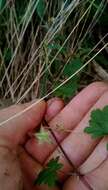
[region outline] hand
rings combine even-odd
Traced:
[[[85,127],[87,127],[90,116],[91,111],[96,108],[101,108],[108,104],[108,85],[106,84],[97,82],[90,85],[76,96],[53,120],[49,122],[50,127],[54,130],[56,125],[61,126],[62,124],[66,132],[54,132],[59,142],[61,142],[61,145],[73,164],[77,168],[78,172],[83,175],[82,180],[77,176],[73,176],[69,177],[70,173],[74,172],[72,166],[64,156],[58,150],[56,143],[50,144],[39,145],[35,139],[30,139],[27,143],[25,147],[29,154],[31,154],[34,159],[39,160],[41,164],[45,164],[50,159],[53,157],[58,156],[60,157],[60,161],[64,166],[62,170],[59,175],[60,180],[66,180],[63,190],[86,190],[90,189],[101,190],[108,190],[108,178],[107,180],[108,172],[108,166],[107,153],[106,146],[107,138],[102,139],[98,140],[94,140],[88,135],[83,132]],[[52,140],[53,142],[53,137]]]
[[[7,109],[0,110],[0,122],[1,126],[0,131],[0,171],[0,188],[4,190],[8,188],[9,189],[14,190],[12,189],[19,190],[22,188],[22,178],[23,180],[24,186],[24,190],[28,190],[26,189],[32,190],[33,185],[33,181],[31,181],[32,177],[32,175],[38,173],[42,168],[42,166],[32,158],[30,156],[24,149],[23,147],[25,142],[26,142],[28,135],[29,132],[33,132],[34,129],[38,126],[42,119],[46,111],[46,114],[45,116],[47,121],[51,120],[62,108],[63,107],[63,103],[61,100],[57,99],[53,99],[48,101],[47,106],[47,112],[46,109],[46,103],[42,101],[21,115],[17,117],[10,120],[9,118],[10,118],[16,114],[20,113],[22,111],[32,104],[33,103],[27,103],[27,104],[11,106],[10,108],[5,108]],[[22,168],[23,173],[22,175],[21,171],[20,167]],[[49,189],[44,186],[42,189]],[[25,173],[24,167],[26,167],[26,171]],[[41,188],[33,188],[36,189],[36,190]],[[6,122],[3,124],[4,120]],[[28,179],[28,174],[30,174]],[[19,159],[20,161],[20,165],[19,164]]]

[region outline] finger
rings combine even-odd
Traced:
[[[65,183],[63,187],[63,190],[89,190],[79,178],[80,177],[74,176],[73,176],[69,178]]]
[[[39,173],[42,169],[42,167],[37,161],[30,157],[24,149],[20,147],[19,152],[19,158],[21,167],[23,174],[24,178],[23,176],[24,181],[23,179],[24,183],[24,190],[58,190],[58,188],[57,187],[51,188],[50,188],[46,185],[37,186],[39,185],[34,186],[33,183],[34,185],[34,180],[36,179]]]
[[[47,107],[46,111],[45,116],[44,116],[46,121],[48,122],[52,119],[63,109],[64,105],[64,103],[62,99],[56,97],[54,98],[49,99],[46,103],[47,103]],[[29,135],[31,138],[29,139],[32,139],[33,134],[33,130],[32,133],[30,131]],[[34,131],[35,133],[35,130]]]
[[[49,121],[55,117],[63,108],[64,107],[64,103],[63,100],[62,100],[59,98],[53,98],[49,100],[48,99],[47,106],[47,110],[45,115],[45,119],[48,121]],[[37,150],[34,148],[37,148],[32,144],[36,143],[35,141],[37,140],[34,138],[31,138],[28,142],[27,140],[27,144],[29,144],[29,141],[31,145],[32,143],[30,150],[32,149],[34,149]],[[34,152],[37,156],[38,152],[38,148],[37,151],[35,151]],[[44,145],[40,145],[40,147],[45,146],[45,143]],[[40,157],[41,159],[41,155],[40,153]],[[44,150],[46,151],[45,148]]]
[[[41,170],[42,170],[42,166],[35,160],[29,155],[27,153],[24,149],[20,147],[19,152],[19,159],[21,167],[22,170],[25,175],[26,173],[26,177],[30,180],[29,181],[33,183],[35,179],[38,175]]]
[[[64,107],[64,103],[63,100],[60,99],[60,98],[54,97],[56,98],[53,98],[47,101],[47,108],[45,116],[46,121],[48,122],[54,118],[63,108]]]
[[[84,175],[91,172],[97,168],[99,167],[99,165],[103,163],[107,157],[108,153],[108,151],[106,147],[106,145],[108,142],[108,137],[105,137],[105,139],[104,137],[96,147],[94,150],[85,162],[81,165],[79,169],[80,173]]]
[[[61,144],[62,147],[68,157],[72,162],[75,166],[75,167],[79,167],[88,157],[92,152],[96,146],[97,144],[100,140],[96,140],[92,139],[90,135],[84,133],[84,128],[88,126],[89,124],[90,115],[91,111],[97,108],[102,108],[106,105],[108,104],[108,91],[104,93],[97,102],[92,108],[85,116],[81,122],[79,124],[68,137],[64,139],[64,140]],[[56,149],[56,151],[51,155],[50,159],[53,157],[60,156],[60,162],[63,163],[64,166],[62,170],[63,173],[60,173],[60,178],[63,178],[67,176],[65,175],[72,171],[72,167],[68,161],[63,155],[58,152],[58,149]]]
[[[9,108],[4,109],[0,111],[0,123],[2,123],[4,121],[23,111],[30,106],[32,106],[32,107],[22,114],[21,114],[17,117],[14,118],[10,120],[6,123],[0,128],[0,135],[7,138],[9,140],[11,140],[14,145],[18,144],[18,143],[22,142],[23,138],[28,131],[31,130],[37,126],[38,126],[42,119],[46,109],[46,105],[44,101],[41,101],[33,106],[31,105],[35,103],[29,103],[22,105],[18,105],[12,106]]]
[[[107,89],[108,91],[108,87],[106,84],[97,82],[90,85],[82,91],[74,98],[72,100],[54,119],[49,123],[50,127],[55,128],[57,124],[59,126],[63,125],[64,129],[69,130],[67,129],[72,129],[79,123],[86,113],[96,102],[102,95]],[[56,143],[50,144],[47,143],[43,144],[40,145],[35,139],[31,139],[26,145],[26,148],[27,150],[31,155],[42,163],[46,160],[49,155],[53,152],[56,147]],[[60,132],[56,133],[55,131],[55,133],[58,139],[58,141],[62,141],[67,135],[69,133],[65,132]]]
[[[41,186],[37,186],[32,189],[33,190],[61,190],[57,187],[49,187],[46,185],[39,185]],[[29,190],[30,190],[30,189],[29,188]]]
[[[92,189],[99,190],[107,190],[108,188],[108,159],[106,159],[105,162],[102,163],[97,169],[92,172],[88,173],[90,174],[85,175],[85,178],[88,182],[92,188]]]
[[[47,185],[43,185],[37,186],[37,185],[33,187],[34,186],[29,183],[29,179],[27,179],[24,175],[24,190],[61,190],[57,187],[48,187]]]

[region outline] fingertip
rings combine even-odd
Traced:
[[[91,88],[95,90],[99,90],[98,89],[100,90],[104,89],[102,90],[107,90],[108,88],[108,82],[104,81],[97,81],[95,82],[94,82],[88,85],[86,89],[88,88],[92,89]]]
[[[34,108],[38,109],[36,108],[41,109],[44,111],[46,110],[47,105],[45,101],[44,100],[36,99],[37,100],[33,100],[30,102],[25,104],[24,106],[29,107],[30,105],[31,109],[36,109]]]
[[[83,181],[83,180],[80,179],[79,176],[72,176],[68,178],[65,183],[63,187],[63,190],[87,190],[90,188],[86,185],[85,184]]]
[[[64,106],[64,101],[61,99],[57,97],[53,98],[52,97],[49,101],[48,99],[47,106],[47,110],[45,115],[45,119],[48,121],[49,121],[55,117],[62,109]]]
[[[0,129],[1,134],[5,136],[5,138],[9,139],[13,144],[14,146],[20,143],[23,143],[25,139],[27,133],[32,130],[36,128],[41,122],[45,113],[46,109],[46,105],[45,101],[36,100],[28,103],[16,105],[14,105],[1,111],[0,114],[1,117],[0,118],[2,118],[1,123],[4,122],[4,129],[3,127],[1,128]]]
[[[57,97],[52,97],[54,98],[50,98],[47,102],[47,106],[49,107],[52,103],[57,101],[64,102],[61,98]]]
[[[35,101],[33,100],[32,102],[28,103],[27,107],[30,109],[26,112],[28,113],[25,113],[26,117],[28,116],[28,120],[29,126],[32,126],[30,127],[32,130],[35,126],[39,126],[38,125],[44,116],[44,115],[46,111],[47,105],[45,101],[44,100],[40,101],[41,100],[35,100]],[[33,128],[32,127],[33,125]]]

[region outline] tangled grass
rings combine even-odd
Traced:
[[[83,87],[89,83],[96,80],[104,80],[104,75],[99,73],[99,68],[106,73],[106,81],[107,79],[107,72],[108,68],[107,63],[108,50],[107,48],[108,42],[107,21],[108,15],[107,10],[108,6],[106,0],[57,0],[53,1],[43,0],[7,0],[0,0],[0,101],[2,106],[6,106],[15,103],[27,102],[38,97],[43,99],[52,96],[56,95],[66,99],[68,99],[73,96]]]

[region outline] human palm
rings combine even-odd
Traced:
[[[20,144],[20,149],[19,154],[20,162],[23,173],[24,190],[35,190],[48,189],[47,186],[33,187],[33,181],[36,177],[36,171],[38,175],[38,173],[49,159],[56,156],[60,156],[60,161],[64,166],[62,170],[59,174],[59,179],[64,184],[63,189],[66,190],[86,190],[91,189],[100,190],[104,190],[108,189],[107,179],[108,171],[107,151],[105,146],[107,138],[96,140],[91,139],[91,137],[83,132],[84,128],[88,126],[88,122],[90,117],[90,112],[95,108],[99,108],[103,107],[108,104],[108,86],[103,83],[93,83],[81,92],[74,98],[71,101],[68,105],[63,108],[63,103],[59,101],[59,102],[55,104],[54,103],[52,107],[48,106],[46,117],[46,119],[53,130],[57,138],[65,152],[75,167],[81,175],[81,178],[76,175],[75,174],[71,164],[68,161],[58,150],[57,144],[51,136],[53,143],[51,144],[46,143],[44,144],[39,144],[36,139],[31,137],[29,140],[27,137],[28,131],[32,131],[41,121],[46,110],[44,101],[38,104],[21,116],[4,124],[5,126],[0,129],[1,145],[14,149]],[[14,106],[0,112],[0,121],[5,120],[14,114],[24,109],[26,106]],[[57,126],[63,126],[64,130],[63,132],[59,132],[54,128]]]
[[[71,101],[71,102],[62,109],[58,115],[49,122],[50,127],[55,131],[55,134],[63,149],[72,163],[71,165],[66,157],[61,153],[53,139],[53,136],[52,139],[53,143],[49,145],[48,143],[41,145],[34,139],[30,139],[25,146],[27,151],[37,160],[43,165],[49,160],[54,157],[59,156],[60,160],[58,162],[63,163],[64,167],[59,174],[59,178],[64,184],[63,190],[86,190],[91,189],[100,190],[104,190],[108,189],[107,177],[108,175],[108,167],[107,152],[106,148],[107,138],[96,140],[92,139],[89,135],[84,133],[84,128],[88,126],[91,111],[96,108],[101,108],[108,104],[108,88],[107,84],[97,82],[90,85],[82,91],[74,98]],[[65,132],[58,132],[55,130],[55,126],[63,126]],[[75,173],[72,164],[76,167],[79,174],[80,172],[81,177],[78,177]]]
[[[24,190],[30,190],[34,189],[39,190],[47,190],[50,189],[46,186],[40,187],[36,187],[36,189],[33,185],[33,180],[34,178],[42,168],[41,164],[35,160],[25,151],[24,146],[26,142],[34,132],[34,131],[42,121],[43,117],[45,117],[47,121],[51,120],[63,107],[63,101],[57,98],[53,98],[47,102],[47,105],[43,100],[39,103],[33,102],[20,105],[15,105],[5,109],[1,110],[0,111],[0,165],[0,189],[4,190],[8,188],[12,190],[18,190],[22,189],[22,182],[24,186]],[[28,111],[24,112],[25,108]],[[29,109],[27,108],[32,107]]]

